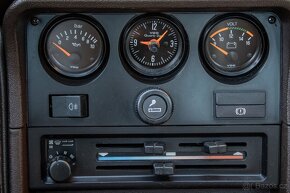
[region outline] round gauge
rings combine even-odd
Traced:
[[[149,77],[159,77],[175,71],[181,64],[184,60],[188,49],[186,49],[187,43],[186,33],[180,23],[174,19],[166,16],[144,16],[136,19],[125,31],[122,46],[122,50],[126,61],[132,69],[142,75]]]
[[[105,56],[107,51],[107,47],[106,43],[105,34],[100,25],[94,22],[89,19],[81,17],[68,17],[59,20],[52,25],[48,31],[44,41],[44,45],[45,55],[48,62],[51,67],[60,74],[72,78],[81,78],[91,74],[97,70],[104,62]]]
[[[229,15],[227,16],[219,17],[206,28],[206,33],[202,41],[202,54],[208,68],[214,72],[224,76],[233,77],[244,75],[261,66],[263,57],[265,56],[266,50],[266,38],[264,33],[265,31],[260,23],[255,19],[248,16],[236,15]]]

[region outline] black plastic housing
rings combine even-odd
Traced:
[[[173,16],[179,20],[187,32],[190,46],[188,58],[180,71],[173,78],[166,82],[152,81],[147,83],[134,79],[124,67],[122,59],[119,52],[119,40],[124,28],[132,18],[144,14],[136,13],[122,13],[88,14],[102,25],[108,36],[110,44],[110,51],[107,64],[102,73],[95,77],[88,83],[80,85],[69,85],[61,83],[49,75],[43,66],[42,60],[44,56],[38,53],[39,38],[41,38],[41,34],[49,22],[58,15],[66,15],[64,14],[41,14],[37,17],[42,21],[36,27],[28,23],[27,30],[27,60],[28,126],[32,127],[61,126],[140,126],[148,125],[138,117],[135,111],[135,102],[140,92],[152,88],[158,88],[164,90],[171,98],[174,105],[174,111],[170,119],[162,125],[209,125],[232,124],[280,124],[280,100],[281,60],[280,53],[281,49],[280,42],[281,29],[278,20],[275,25],[268,23],[268,17],[274,14],[267,12],[247,13],[255,16],[263,25],[269,38],[269,52],[268,57],[259,71],[254,78],[247,82],[237,85],[224,84],[212,78],[203,67],[199,55],[199,41],[203,31],[203,28],[214,16],[222,14],[213,12],[209,13],[190,12],[186,13],[179,13],[163,13]],[[215,112],[214,99],[214,93],[219,91],[239,92],[244,91],[254,92],[259,91],[266,92],[266,115],[264,118],[234,119],[217,119],[213,116]],[[89,109],[89,116],[81,120],[64,118],[54,119],[49,116],[49,95],[79,95],[81,94],[88,95]]]
[[[209,186],[214,187],[219,187],[223,186],[232,187],[241,187],[245,184],[255,183],[268,184],[278,184],[279,152],[279,139],[280,137],[279,126],[242,126],[211,126],[207,127],[203,126],[171,127],[163,128],[165,127],[116,127],[100,128],[96,127],[90,128],[49,128],[30,128],[29,135],[29,158],[42,158],[40,159],[29,159],[30,187],[34,189],[67,189],[82,188],[86,189],[97,188],[116,188],[120,187],[125,188],[153,188],[162,188],[166,187],[175,188],[188,188]],[[98,152],[109,151],[118,153],[127,152],[139,152],[139,154],[143,152],[143,144],[148,141],[161,141],[165,143],[168,152],[192,151],[201,153],[204,152],[202,144],[208,141],[224,141],[228,146],[228,152],[245,152],[247,156],[242,160],[220,160],[216,161],[212,160],[204,161],[174,161],[176,174],[166,178],[161,178],[154,175],[152,166],[156,161],[138,161],[106,162],[97,160]],[[76,151],[76,163],[72,172],[72,177],[68,182],[60,183],[56,183],[51,180],[47,172],[48,161],[46,148],[46,139],[62,139],[74,139]]]

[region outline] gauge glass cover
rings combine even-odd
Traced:
[[[105,44],[104,35],[102,31],[96,24],[88,20],[82,19],[73,19],[67,18],[56,23],[48,32],[45,42],[45,53],[47,60],[52,68],[62,75],[69,77],[75,77],[77,78],[86,76],[92,73],[99,68],[103,61],[105,53]]]
[[[248,19],[240,17],[231,17],[220,20],[211,26],[208,31],[203,44],[203,53],[205,57],[206,62],[209,66],[213,70],[218,73],[227,76],[238,76],[246,73],[250,71],[257,66],[260,62],[265,52],[265,40],[262,33],[262,29],[254,22]]]
[[[133,23],[126,31],[124,38],[123,52],[127,63],[136,71],[141,75],[150,76],[155,76],[156,77],[165,75],[171,72],[176,69],[184,58],[185,52],[185,33],[181,25],[176,21],[172,18],[165,17],[159,16],[145,16]]]

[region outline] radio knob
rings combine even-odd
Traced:
[[[71,166],[69,162],[69,161],[64,158],[60,157],[56,157],[55,161],[54,161],[50,164],[49,171],[50,177],[56,182],[63,182],[67,180],[71,177]]]

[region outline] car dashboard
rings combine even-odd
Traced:
[[[3,22],[3,61],[1,74],[2,112],[2,174],[3,192],[91,193],[96,192],[148,193],[163,192],[198,192],[202,193],[223,192],[233,193],[240,192],[288,192],[289,176],[289,112],[288,108],[289,86],[289,57],[290,1],[239,1],[203,1],[185,0],[177,1],[129,0],[85,1],[17,0],[7,9]]]

